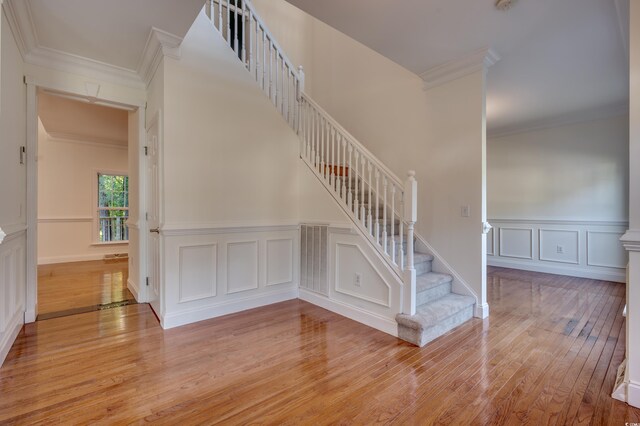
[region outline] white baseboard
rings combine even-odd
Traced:
[[[568,266],[554,265],[548,265],[508,259],[494,258],[488,255],[487,262],[487,266],[492,266],[516,269],[561,275],[601,280],[619,282],[623,283],[626,282],[626,275],[625,271],[616,272],[588,270]]]
[[[2,340],[0,343],[0,365],[1,367],[23,325],[24,314],[21,307],[21,309],[17,311],[11,319],[6,329]]]
[[[63,256],[59,256],[42,258],[38,258],[38,265],[42,265],[62,263],[66,263],[88,261],[103,260],[106,255],[111,253],[97,253],[93,254],[77,255]]]
[[[474,317],[482,319],[487,318],[489,315],[489,305],[485,303],[484,305],[479,305],[481,304],[476,303],[474,311]]]
[[[127,287],[131,292],[138,303],[139,303],[143,302],[140,300],[139,291],[139,287],[130,279],[132,278],[128,278],[127,283]]]
[[[37,309],[38,305],[37,302],[33,310],[31,310],[27,309],[24,313],[24,323],[32,323],[36,321],[37,315]]]
[[[325,296],[303,289],[299,289],[299,296],[300,299],[356,321],[391,335],[397,338],[397,324],[395,320],[379,316],[351,305],[338,301],[330,299]]]
[[[290,288],[283,291],[268,293],[221,303],[214,305],[210,305],[166,314],[160,318],[161,326],[165,329],[171,328],[213,318],[254,308],[298,298],[298,288]]]
[[[640,383],[630,382],[627,386],[627,403],[632,406],[640,408]]]

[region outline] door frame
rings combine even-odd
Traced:
[[[37,239],[38,173],[37,166],[38,138],[38,91],[42,90],[73,98],[88,100],[103,105],[130,111],[138,111],[138,153],[139,163],[137,179],[139,183],[138,206],[138,217],[133,219],[141,234],[146,236],[147,228],[144,213],[146,206],[146,163],[144,153],[144,146],[146,142],[146,125],[145,121],[146,100],[120,99],[114,96],[92,96],[89,92],[95,92],[95,83],[86,83],[84,93],[76,86],[54,81],[40,82],[29,76],[25,76],[27,102],[26,131],[26,148],[27,152],[26,167],[26,220],[27,224],[26,237],[26,278],[25,323],[35,322],[38,310],[37,301]],[[147,296],[146,286],[142,284],[146,276],[147,253],[146,240],[140,237],[139,251],[135,257],[139,263],[138,292],[138,302],[146,302]]]

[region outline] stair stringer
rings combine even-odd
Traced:
[[[432,265],[433,265],[433,270],[448,274],[453,277],[452,286],[452,293],[470,296],[475,298],[476,302],[474,306],[474,317],[479,318],[484,318],[487,316],[483,314],[484,310],[488,310],[488,306],[483,308],[480,304],[480,298],[478,294],[442,256],[429,244],[425,238],[416,232],[414,234],[416,238],[416,251],[424,253],[430,254],[434,257]]]

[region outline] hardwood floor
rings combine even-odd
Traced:
[[[128,259],[115,259],[44,265],[38,266],[38,307],[39,319],[95,310],[98,306],[128,300],[134,300],[133,294],[127,289],[128,267]]]
[[[474,319],[421,349],[310,304],[295,300],[164,331],[147,305],[136,305],[38,322],[24,327],[0,372],[0,424],[66,423],[249,424],[515,424],[621,424],[640,421],[640,411],[610,398],[616,369],[624,355],[623,284],[491,268],[488,291],[491,315],[487,320]]]

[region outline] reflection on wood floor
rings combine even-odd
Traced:
[[[502,269],[490,268],[488,293],[492,316],[485,320],[473,319],[421,349],[311,304],[294,300],[163,331],[147,305],[135,305],[28,324],[20,334],[0,372],[0,423],[106,423],[223,424],[481,424],[621,424],[640,421],[640,411],[610,398],[617,367],[624,355],[624,321],[622,316],[625,288],[622,284]]]
[[[115,259],[44,265],[38,265],[38,320],[85,312],[89,312],[117,302],[129,302],[134,301],[134,297],[127,288],[128,270],[128,259]]]

